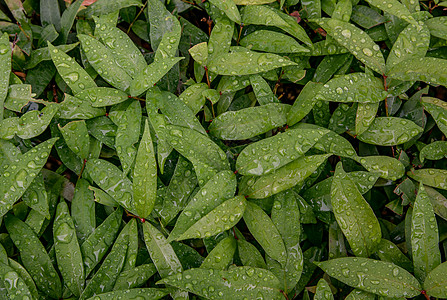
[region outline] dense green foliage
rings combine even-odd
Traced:
[[[0,124],[0,299],[242,299],[447,299],[447,101],[447,17],[443,15],[447,2],[404,0],[169,0],[165,3],[158,0],[0,0]]]

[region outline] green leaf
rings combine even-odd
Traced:
[[[39,135],[44,132],[57,112],[60,106],[54,103],[50,103],[40,111],[37,110],[29,111],[20,117],[18,126],[17,131],[17,136],[23,139],[28,139]]]
[[[122,271],[116,281],[113,289],[114,291],[130,289],[144,285],[157,271],[154,264],[150,263],[151,264],[144,264],[133,268],[126,271]]]
[[[440,189],[447,190],[447,170],[439,169],[427,168],[416,170],[407,171],[407,174],[409,177],[426,185]]]
[[[363,197],[353,182],[344,171],[341,163],[338,163],[336,169],[333,181],[331,187],[331,202],[336,220],[344,234],[350,245],[352,250],[356,256],[368,257],[374,252],[381,239],[381,229],[378,221],[372,209]]]
[[[287,255],[284,268],[272,268],[270,267],[276,263],[271,264],[271,258],[267,261],[270,269],[280,280],[283,284],[285,291],[290,291],[297,283],[301,275],[303,268],[303,255],[300,246],[300,235],[301,231],[300,216],[300,212],[298,204],[296,200],[296,195],[293,190],[289,190],[275,195],[271,215],[272,222],[278,230],[284,243]],[[274,271],[279,269],[279,271]]]
[[[39,239],[28,225],[11,215],[8,215],[4,218],[7,231],[20,253],[22,263],[35,281],[38,289],[46,295],[53,298],[60,298],[62,290],[61,282],[44,247]]]
[[[203,66],[206,66],[208,59],[208,46],[207,42],[203,42],[198,44],[197,44],[189,49],[188,51],[193,59],[199,64]]]
[[[151,258],[155,265],[161,278],[164,278],[177,273],[182,272],[182,266],[171,245],[167,241],[161,232],[160,232],[152,225],[147,222],[143,223],[144,238],[146,246]]]
[[[102,18],[94,18],[96,25],[95,35],[99,37],[104,44],[110,51],[117,65],[127,73],[131,78],[135,78],[135,76],[143,71],[147,64],[141,52],[126,33],[116,27],[111,27],[108,23],[103,21]]]
[[[9,79],[11,71],[11,50],[9,42],[9,37],[8,33],[4,32],[0,38],[0,75],[1,73],[0,80],[0,106],[3,107],[6,97],[8,93]],[[3,108],[0,112],[0,121],[3,120],[3,113],[4,115]]]
[[[356,137],[361,141],[370,144],[384,146],[393,146],[402,144],[408,141],[423,131],[423,129],[410,120],[394,117],[377,117],[366,131]]]
[[[155,206],[155,210],[162,220],[163,224],[168,224],[187,204],[197,184],[197,179],[191,163],[181,156],[180,156],[169,184],[165,190],[158,189],[163,196],[156,195],[163,198],[163,202],[161,208],[157,205]]]
[[[279,103],[273,103],[260,106],[247,108],[236,111],[229,111],[220,115],[214,119],[209,128],[210,134],[225,140],[241,140],[250,138],[286,124],[286,118],[290,105]]]
[[[228,53],[230,48],[232,39],[234,32],[234,23],[229,19],[225,17],[220,17],[215,20],[215,25],[212,30],[208,42],[208,62],[212,61],[217,57],[223,54]]]
[[[168,239],[168,241],[176,240],[177,239],[199,220],[201,219],[226,200],[234,196],[237,184],[236,182],[236,178],[233,172],[229,171],[221,171],[213,176],[194,196],[179,216],[175,225]]]
[[[422,81],[431,84],[438,84],[442,85],[447,86],[447,60],[438,58],[430,57],[423,57],[421,58],[413,58],[401,61],[392,67],[387,73],[388,77],[404,81]]]
[[[110,252],[96,273],[89,281],[82,293],[79,299],[87,299],[97,294],[111,291],[124,265],[129,239],[129,227],[126,225],[116,239]]]
[[[227,17],[234,22],[240,24],[241,22],[241,17],[236,5],[233,0],[211,0],[210,3],[214,5],[226,14]]]
[[[173,125],[166,125],[166,132],[170,143],[176,150],[193,164],[200,186],[202,186],[217,172],[229,169],[229,164],[225,153],[213,142],[202,134],[190,129]]]
[[[122,67],[114,60],[112,51],[105,47],[104,45],[94,38],[87,35],[82,34],[78,34],[78,39],[80,40],[82,48],[90,64],[98,73],[103,79],[113,86],[123,91],[127,91],[131,84],[132,79],[128,74],[122,72]]]
[[[430,199],[422,183],[421,182],[413,209],[411,235],[412,254],[415,276],[423,283],[428,274],[441,263],[441,254],[439,248],[439,238],[436,220]]]
[[[375,77],[365,73],[353,73],[334,78],[328,81],[319,91],[316,97],[317,100],[340,102],[358,102],[362,103],[369,102],[379,102],[385,99],[387,95],[381,80]]]
[[[381,261],[391,262],[405,269],[410,272],[413,272],[413,264],[406,255],[402,253],[398,246],[397,246],[392,242],[385,239],[382,239],[379,244],[376,252]]]
[[[92,119],[96,117],[103,116],[107,113],[104,108],[97,108],[93,107],[91,102],[87,100],[74,97],[68,94],[65,94],[64,101],[59,104],[59,108],[58,117],[62,119]]]
[[[74,59],[63,52],[59,50],[49,43],[48,42],[48,46],[53,62],[57,69],[59,74],[75,95],[85,89],[96,87],[96,84],[93,80],[88,74]]]
[[[54,221],[53,229],[54,243],[58,268],[61,273],[65,285],[67,285],[72,293],[77,297],[81,294],[84,287],[84,264],[76,234],[75,226],[69,212],[66,202],[64,200],[58,204]]]
[[[290,188],[296,185],[303,183],[305,179],[311,175],[320,165],[326,161],[330,154],[325,155],[303,156],[280,168],[268,174],[257,177],[251,176],[246,176],[242,177],[239,187],[241,193],[255,199],[265,198]]]
[[[358,157],[354,159],[359,163],[366,169],[371,172],[379,173],[381,178],[389,179],[394,181],[401,178],[405,175],[405,166],[398,160],[394,158],[386,156],[382,156],[372,156]]]
[[[143,136],[140,143],[136,157],[133,178],[133,198],[135,201],[135,207],[136,211],[140,217],[145,218],[151,213],[155,203],[156,198],[157,180],[157,167],[155,159],[155,155],[148,123],[146,119]]]
[[[384,262],[366,258],[347,257],[345,258],[340,258],[322,262],[315,263],[332,277],[352,287],[382,296],[389,297],[404,297],[409,298],[414,297],[420,294],[421,287],[418,281],[409,273],[405,270],[392,263]]]
[[[101,159],[88,159],[85,169],[98,186],[106,192],[117,202],[130,212],[136,213],[134,204],[132,184],[131,182],[116,166],[109,162]]]
[[[83,2],[84,1],[78,0],[77,1],[72,3],[67,7],[63,13],[60,21],[61,23],[61,28],[59,37],[58,41],[60,40],[61,43],[66,43],[68,36],[69,33],[72,27],[77,14],[79,9]]]
[[[48,47],[43,47],[32,51],[30,58],[26,65],[26,69],[31,69],[36,67],[37,65],[43,61],[47,61],[52,59],[51,57],[50,48]],[[56,49],[65,53],[66,53],[72,50],[77,47],[80,43],[75,43],[71,44],[55,46],[55,50]]]
[[[390,52],[387,58],[386,66],[388,70],[398,63],[407,59],[421,58],[425,56],[429,47],[430,41],[430,33],[427,26],[423,25],[413,24],[409,24],[399,35]]]
[[[439,216],[445,220],[447,219],[447,199],[440,193],[436,190],[427,186],[426,185],[425,190],[428,195],[430,200],[433,207],[434,212]]]
[[[287,115],[287,125],[291,126],[297,123],[303,119],[312,109],[316,101],[315,97],[319,92],[323,85],[309,81],[300,92],[293,105],[290,109]]]
[[[11,209],[13,205],[23,194],[30,185],[34,179],[39,173],[46,162],[52,148],[57,139],[58,138],[53,138],[41,143],[24,154],[18,157],[18,162],[7,166],[3,170],[2,175],[0,178],[0,216],[4,215]]]
[[[180,32],[181,28],[180,24],[175,16],[170,13],[165,7],[164,3],[158,2],[155,0],[149,0],[148,3],[148,7],[147,12],[148,16],[148,20],[151,28],[150,33],[150,40],[152,49],[157,50],[163,38],[167,32]],[[180,42],[177,39],[176,43]]]
[[[29,290],[26,283],[16,271],[12,268],[6,264],[0,262],[1,271],[0,272],[0,279],[8,295],[5,299],[9,298],[10,299],[18,298],[25,299],[33,299],[33,296]]]
[[[237,224],[242,217],[246,206],[246,202],[244,196],[236,196],[234,198],[227,200],[221,204],[197,221],[176,239],[177,241],[186,239],[197,238],[210,237],[229,229]]]
[[[447,297],[447,279],[444,275],[446,274],[447,270],[447,262],[444,262],[431,271],[426,278],[423,285],[424,289],[427,293],[430,296],[439,298],[443,298]]]
[[[259,53],[247,50],[243,52],[232,52],[219,55],[210,60],[208,66],[209,70],[220,75],[247,75],[260,73],[278,68],[292,65],[296,65],[295,63],[278,55],[267,53]]]
[[[114,291],[111,292],[98,294],[93,297],[89,298],[90,300],[125,299],[153,300],[157,300],[162,298],[167,295],[169,291],[165,289],[147,288],[137,288],[133,289],[126,289]]]
[[[64,138],[65,142],[71,150],[81,158],[83,159],[87,159],[89,154],[90,147],[88,130],[86,124],[84,120],[78,121],[73,121],[67,124],[62,128],[59,123],[59,129],[62,134]]]
[[[344,299],[347,300],[372,300],[376,299],[375,295],[371,293],[366,292],[356,289],[355,289]]]
[[[378,8],[403,20],[412,24],[417,24],[415,19],[413,17],[410,12],[405,5],[396,0],[387,0],[383,1],[377,0],[367,0],[368,3]]]
[[[267,214],[257,205],[251,202],[247,202],[247,206],[244,215],[244,220],[250,232],[256,240],[262,247],[269,256],[285,266],[287,259],[287,254],[284,242],[277,228]]]
[[[257,248],[252,244],[251,243],[241,239],[237,239],[237,244],[238,254],[241,261],[244,266],[249,266],[258,268],[267,269],[267,267],[263,257]]]
[[[185,271],[178,275],[174,275],[156,282],[159,284],[165,284],[177,287],[188,291],[203,297],[210,298],[212,297],[224,299],[237,299],[242,298],[253,299],[257,297],[261,297],[265,299],[277,300],[284,299],[280,291],[280,284],[278,280],[272,273],[267,270],[249,267],[234,267],[227,271],[210,269],[190,269]]]
[[[334,298],[330,287],[327,282],[327,281],[322,278],[318,282],[315,295],[314,298],[314,300],[333,300]]]
[[[426,158],[430,160],[438,160],[442,159],[447,156],[447,142],[443,141],[435,141],[427,145],[422,148],[419,154],[419,158],[423,163]]]
[[[150,88],[154,86],[174,65],[183,59],[183,57],[173,57],[171,58],[164,58],[166,59],[156,61],[146,67],[143,72],[140,72],[132,81],[130,87],[130,95],[135,97],[140,95]]]
[[[85,276],[87,277],[90,273],[102,259],[111,246],[115,240],[118,234],[121,225],[122,209],[118,208],[105,219],[103,223],[96,228],[93,233],[89,235],[87,239],[82,243],[81,247],[81,251],[84,261]]]
[[[446,28],[447,30],[447,22],[446,24],[447,17],[443,16],[439,16],[441,17],[437,17],[431,18],[429,19],[424,22],[426,26],[427,26],[429,30],[431,35],[442,39],[447,39]]]
[[[227,269],[228,265],[233,261],[233,257],[236,250],[236,239],[232,236],[228,236],[219,242],[214,248],[208,255],[202,263],[200,268],[208,269],[223,270]]]
[[[181,100],[190,108],[194,115],[196,115],[202,108],[205,103],[206,100],[202,93],[208,89],[208,87],[206,83],[198,83],[190,86],[179,95],[179,99]]]
[[[368,34],[352,24],[340,20],[324,18],[310,20],[318,24],[332,37],[340,44],[347,48],[354,56],[368,67],[380,74],[384,74],[385,70],[385,61],[378,45],[370,38]]]
[[[88,101],[94,107],[101,107],[115,105],[128,100],[128,95],[121,91],[113,88],[103,87],[93,87],[95,88],[90,88],[82,91],[77,94],[76,97],[83,100]]]
[[[8,94],[5,100],[4,107],[10,110],[21,113],[23,108],[31,101],[33,101],[31,89],[31,85],[27,84],[11,84],[8,89]]]
[[[95,210],[95,203],[93,200],[93,193],[89,189],[89,182],[82,178],[77,181],[71,205],[71,215],[76,231],[77,236],[80,243],[82,243],[94,232],[96,227]]]
[[[436,98],[430,97],[422,97],[421,99],[425,110],[430,113],[439,129],[445,134],[447,134],[447,122],[445,119],[445,114],[447,114],[447,104],[446,102]]]
[[[302,46],[293,38],[287,35],[277,32],[265,30],[258,30],[246,36],[240,40],[240,45],[245,47],[250,50],[262,51],[266,52],[277,53],[295,53],[310,52],[310,50]]]
[[[39,213],[47,219],[50,219],[49,207],[48,198],[47,192],[46,192],[43,178],[41,174],[38,174],[29,187],[22,196],[22,199],[25,203],[27,205],[34,210],[38,211]]]
[[[250,83],[252,87],[258,102],[261,105],[265,105],[271,103],[278,103],[279,101],[275,95],[273,93],[270,87],[266,81],[259,74],[255,74],[250,76]]]
[[[320,139],[328,132],[327,130],[307,129],[293,129],[287,131],[251,144],[244,148],[237,158],[236,168],[241,175],[262,175],[270,173],[275,170],[280,168],[285,165],[302,156]]]
[[[366,131],[373,122],[375,118],[378,111],[379,105],[379,103],[359,103],[357,107],[357,110],[355,124],[355,129],[356,135],[359,135]]]
[[[10,258],[9,257],[7,261],[9,265],[9,267],[10,267],[19,275],[26,285],[32,296],[37,300],[40,296],[34,281],[33,280],[31,276],[24,267],[14,260]]]
[[[117,0],[113,2],[109,2],[108,0],[99,0],[92,3],[94,4],[89,5],[85,13],[87,17],[92,17],[90,16],[96,15],[96,16],[108,14],[113,12],[118,11],[122,8],[128,7],[131,6],[138,6],[138,7],[142,6],[141,1],[137,0]]]

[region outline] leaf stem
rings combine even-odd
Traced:
[[[147,0],[136,16],[132,22],[129,26],[127,32],[128,35],[132,27],[141,14],[144,10],[147,5],[148,1]]]

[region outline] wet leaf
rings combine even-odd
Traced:
[[[233,257],[236,250],[236,239],[230,235],[229,237],[225,238],[217,244],[215,248],[210,252],[201,265],[200,268],[220,270],[225,270],[228,266],[233,260]]]
[[[178,238],[199,220],[204,217],[214,209],[223,203],[227,199],[233,197],[236,190],[236,178],[232,171],[222,171],[213,176],[195,195],[181,213],[168,239],[168,241],[176,240]]]
[[[41,143],[24,154],[18,157],[18,162],[7,166],[8,167],[3,168],[2,176],[0,178],[0,216],[4,215],[11,209],[13,205],[23,194],[33,181],[34,179],[39,173],[46,162],[52,148],[57,139],[58,138],[53,138]]]
[[[87,299],[97,294],[103,293],[111,291],[123,267],[128,247],[129,235],[129,227],[125,226],[115,241],[110,252],[96,273],[89,281],[82,293],[79,299]]]
[[[176,150],[193,164],[200,185],[202,186],[217,172],[229,169],[229,164],[225,153],[213,142],[202,134],[190,129],[173,125],[166,125],[166,132],[170,143]]]
[[[387,0],[383,1],[377,0],[368,0],[367,2],[372,5],[378,8],[403,20],[412,24],[416,24],[416,22],[410,12],[405,5],[396,0]]]
[[[382,239],[379,244],[377,250],[377,254],[380,260],[393,263],[401,267],[410,272],[413,272],[413,262],[406,256],[402,253],[398,246],[397,246],[392,242],[386,239]]]
[[[22,263],[35,281],[39,290],[49,297],[58,298],[60,297],[62,290],[61,282],[44,247],[38,238],[29,226],[12,215],[7,215],[5,218],[5,224],[10,236],[20,253]]]
[[[123,91],[127,91],[129,89],[132,79],[127,73],[122,73],[122,66],[119,65],[113,57],[112,51],[107,48],[96,39],[87,35],[79,34],[78,37],[81,43],[82,48],[90,64],[103,79],[113,86]]]
[[[31,85],[27,84],[11,84],[8,89],[8,94],[5,100],[4,107],[10,110],[20,113],[25,106],[31,101],[33,101],[31,89]]]
[[[178,275],[174,275],[156,282],[159,284],[165,284],[177,287],[206,298],[214,297],[218,298],[221,297],[225,299],[246,297],[249,299],[256,297],[262,297],[267,299],[276,300],[282,299],[283,295],[280,292],[280,285],[278,280],[272,273],[267,270],[249,267],[234,267],[227,271],[210,269],[190,269],[185,271]],[[198,282],[198,284],[191,284],[194,282]]]
[[[89,189],[89,182],[82,178],[77,181],[71,205],[71,215],[76,230],[76,234],[80,243],[82,244],[86,238],[87,238],[94,232],[96,227],[95,210],[95,204],[93,200],[93,193]]]
[[[356,137],[361,141],[370,144],[384,146],[392,146],[402,144],[408,141],[415,136],[423,131],[423,129],[410,120],[406,120],[401,118],[393,117],[377,117],[366,131]]]
[[[101,107],[115,105],[128,100],[128,95],[121,91],[116,89],[104,87],[96,87],[94,88],[90,88],[82,91],[77,94],[76,97],[83,100],[88,101],[94,107]]]
[[[233,0],[211,0],[210,3],[214,5],[226,14],[227,17],[234,22],[238,23],[239,25],[241,22],[241,17],[236,5]]]
[[[441,263],[441,254],[439,248],[439,238],[436,220],[430,199],[421,182],[413,209],[411,234],[412,254],[415,276],[423,283],[428,274]]]
[[[447,156],[447,142],[443,141],[435,141],[427,145],[422,148],[419,154],[419,158],[423,163],[426,158],[430,160],[438,160],[442,159]]]
[[[25,192],[22,197],[22,199],[25,203],[27,205],[38,212],[47,219],[51,218],[49,211],[48,195],[45,189],[44,181],[42,175],[38,174],[29,187]],[[17,163],[16,161],[12,163]]]
[[[321,138],[328,132],[327,130],[305,129],[292,129],[287,131],[251,144],[244,148],[237,158],[236,168],[241,175],[261,175],[270,173],[279,168],[302,156]]]
[[[179,99],[181,100],[190,108],[194,115],[196,115],[202,108],[205,103],[206,99],[205,98],[202,94],[204,91],[208,89],[208,88],[207,84],[203,83],[196,83],[198,84],[194,84],[189,87],[179,95]]]
[[[261,105],[265,105],[271,103],[276,103],[280,101],[277,98],[273,93],[270,87],[266,81],[260,75],[256,74],[250,76],[250,83],[252,87],[258,102]]]
[[[431,35],[442,39],[446,39],[447,38],[446,29],[447,24],[446,22],[447,18],[444,16],[439,16],[441,17],[437,17],[431,18],[429,19],[424,22],[430,31]]]
[[[153,300],[157,300],[162,298],[168,294],[168,290],[164,289],[148,288],[136,288],[134,289],[125,289],[104,293],[98,294],[88,299],[92,300],[96,300],[119,299],[130,299]]]
[[[1,271],[0,272],[0,279],[4,288],[6,288],[7,296],[5,296],[10,299],[18,298],[25,299],[31,299],[34,297],[29,290],[26,283],[15,270],[6,264],[0,262]]]
[[[84,264],[76,234],[75,226],[69,212],[68,207],[65,201],[63,201],[58,204],[55,217],[53,228],[54,244],[59,271],[60,271],[65,284],[75,296],[79,296],[81,294],[84,287]]]
[[[326,280],[322,279],[321,278],[318,282],[315,295],[314,298],[316,300],[327,300],[334,299],[331,289]]]
[[[355,160],[361,164],[364,168],[371,172],[379,173],[381,178],[389,179],[394,181],[401,178],[405,175],[405,166],[401,162],[394,158],[386,156],[367,156],[363,157],[357,157]]]
[[[111,213],[94,231],[81,245],[81,251],[84,261],[85,276],[87,277],[90,273],[102,259],[106,253],[112,245],[116,238],[118,234],[121,223],[122,211],[119,207],[115,212]]]
[[[447,199],[440,193],[436,190],[427,186],[425,188],[426,193],[427,193],[433,207],[434,212],[439,216],[445,220],[447,219]]]
[[[52,59],[51,56],[50,52],[49,47],[44,47],[35,50],[31,52],[30,60],[27,62],[26,67],[27,69],[31,69],[36,67],[37,65],[43,61],[47,61]],[[80,44],[78,43],[75,43],[71,44],[55,46],[55,50],[56,49],[65,53],[69,52],[75,48]]]
[[[157,271],[154,264],[150,263],[151,264],[144,264],[133,268],[126,271],[122,271],[116,281],[113,290],[116,291],[121,290],[130,289],[144,285]]]
[[[19,122],[16,135],[23,139],[28,139],[39,135],[44,132],[57,112],[60,107],[56,104],[51,103],[44,108],[40,111],[37,110],[29,111],[21,116],[18,122]]]
[[[8,261],[9,267],[10,267],[19,275],[26,285],[29,291],[34,298],[39,299],[40,295],[34,282],[32,277],[31,276],[23,266],[14,260],[10,258],[9,257],[7,263]]]
[[[346,257],[317,263],[316,264],[331,276],[344,283],[358,289],[386,297],[403,297],[410,298],[419,295],[421,287],[418,281],[409,273],[405,270],[392,263],[384,262],[366,258]]]
[[[247,206],[244,215],[244,220],[250,232],[268,255],[277,261],[283,266],[285,266],[287,259],[287,254],[285,245],[280,233],[268,215],[257,205],[251,202],[247,202]]]
[[[5,31],[0,38],[0,75],[1,73],[0,80],[0,106],[3,107],[6,97],[8,93],[9,80],[11,69],[11,49],[9,43],[9,36]],[[4,112],[1,109],[0,116],[0,120],[3,120],[3,116]]]
[[[166,59],[156,61],[149,65],[132,80],[130,87],[130,95],[135,97],[140,95],[156,84],[174,65],[183,59],[183,57],[174,57],[170,58],[164,58]]]
[[[375,102],[379,102],[385,99],[387,95],[381,80],[365,73],[353,73],[334,78],[328,81],[319,91],[316,97],[317,100],[340,102],[358,102],[362,103]]]
[[[244,240],[238,238],[237,243],[238,254],[241,261],[244,266],[249,266],[258,268],[267,269],[267,267],[263,257],[257,248],[252,244]]]
[[[353,182],[344,171],[341,163],[338,163],[331,187],[331,202],[335,217],[339,225],[350,245],[352,250],[356,256],[368,257],[374,252],[381,238],[381,230],[377,219],[372,209],[363,197]]]
[[[344,299],[347,300],[372,300],[376,299],[375,295],[371,293],[366,292],[356,289],[355,289]]]
[[[357,107],[357,111],[355,123],[355,129],[356,135],[359,135],[366,131],[373,122],[375,118],[378,111],[379,105],[379,103],[359,103]]]
[[[411,178],[424,184],[429,186],[445,190],[447,189],[447,170],[439,169],[427,168],[422,169],[407,171],[407,175]]]
[[[104,108],[97,108],[93,107],[91,103],[87,100],[78,98],[65,93],[64,101],[59,104],[59,108],[58,117],[62,119],[92,119],[96,117],[103,116],[107,113]]]
[[[156,198],[157,180],[157,168],[153,146],[148,123],[146,120],[143,136],[140,143],[136,157],[133,179],[133,196],[136,211],[140,217],[145,218],[150,214],[154,206]]]
[[[447,271],[447,262],[444,262],[431,271],[426,278],[424,282],[423,286],[426,291],[428,295],[435,297],[442,298],[446,297],[447,293],[447,279],[444,275]]]
[[[260,106],[247,108],[236,111],[229,111],[220,115],[214,119],[209,128],[210,134],[225,140],[241,140],[250,138],[286,124],[286,119],[287,113],[290,107],[289,105],[277,103],[272,103]]]
[[[442,85],[447,86],[447,75],[446,71],[447,65],[447,60],[438,58],[430,57],[424,57],[422,58],[413,58],[404,60],[398,63],[391,68],[386,74],[391,78],[396,79],[404,81],[421,81],[426,82],[430,84],[438,84]]]
[[[293,53],[310,52],[310,50],[302,46],[293,38],[284,34],[272,31],[263,30],[259,30],[252,33],[241,39],[240,44],[248,49],[252,50],[268,52],[275,53]]]
[[[112,27],[100,18],[94,18],[96,25],[95,35],[99,37],[104,44],[110,51],[117,65],[128,74],[131,78],[135,78],[135,76],[143,71],[146,64],[146,62],[141,52],[128,36],[121,30],[116,27]]]
[[[430,39],[430,33],[426,25],[413,24],[409,24],[399,35],[390,52],[387,58],[386,66],[388,70],[398,63],[407,59],[420,58],[425,56],[429,47]]]
[[[208,67],[210,71],[222,75],[247,75],[260,73],[286,66],[295,65],[295,63],[278,55],[267,53],[259,53],[252,51],[246,51],[242,52],[231,52],[217,56],[209,61]]]
[[[182,234],[176,239],[177,241],[187,239],[209,237],[220,233],[233,227],[242,217],[246,206],[246,202],[244,196],[237,196],[222,203],[200,219],[198,220]]]
[[[81,120],[82,121],[73,121],[67,124],[62,128],[59,124],[59,129],[62,134],[64,138],[65,142],[71,150],[81,158],[83,159],[87,159],[89,152],[90,147],[88,130],[85,121]]]
[[[446,102],[436,98],[430,97],[422,97],[421,99],[425,110],[431,114],[437,125],[441,131],[445,134],[447,133],[447,123],[445,120],[447,112],[447,104]]]
[[[59,74],[75,95],[85,89],[96,87],[96,84],[93,80],[88,74],[74,59],[63,52],[59,50],[49,43],[48,42],[48,46],[51,56],[51,58],[58,71]]]
[[[265,198],[290,188],[296,185],[303,183],[305,179],[311,175],[320,165],[326,161],[330,154],[325,155],[303,156],[280,168],[268,174],[261,176],[243,176],[239,185],[240,193],[254,199]]]

